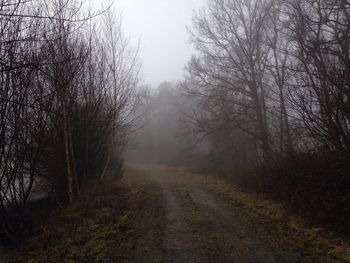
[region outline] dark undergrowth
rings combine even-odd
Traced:
[[[270,163],[266,163],[248,172],[242,173],[240,175],[230,176],[230,180],[237,184],[246,191],[261,193],[265,196],[273,200],[280,202],[293,212],[303,217],[307,223],[324,227],[342,236],[350,237],[350,163],[349,158],[345,155],[335,154],[314,155],[312,154],[301,154],[290,156]]]
[[[121,180],[109,180],[98,183],[94,181],[89,183],[79,199],[73,204],[60,209],[55,209],[39,218],[35,222],[32,235],[25,240],[15,249],[0,247],[0,263],[7,263],[28,262],[32,263],[63,262],[76,263],[93,262],[128,262],[140,258],[144,262],[159,262],[161,255],[161,235],[160,221],[164,219],[162,207],[153,205],[160,202],[161,196],[147,182],[128,171],[128,177]],[[159,251],[155,250],[155,246]]]

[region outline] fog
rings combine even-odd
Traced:
[[[334,7],[326,1],[304,1],[211,0],[206,2],[203,9],[191,14],[190,9],[194,7],[193,2],[152,2],[151,14],[171,6],[174,11],[165,12],[145,25],[139,25],[134,21],[129,21],[130,25],[143,29],[147,48],[149,43],[161,56],[154,56],[152,52],[142,54],[145,65],[145,72],[153,86],[167,77],[166,81],[144,95],[143,116],[138,124],[141,129],[131,137],[127,157],[129,161],[138,162],[144,160],[212,174],[225,178],[248,191],[262,193],[306,213],[321,224],[335,221],[334,217],[329,217],[319,203],[338,204],[343,202],[334,196],[335,192],[344,197],[344,188],[340,185],[349,185],[349,180],[343,178],[341,174],[349,174],[345,167],[349,167],[350,135],[349,86],[349,38],[349,5],[340,0]],[[336,214],[345,214],[345,210],[337,209],[332,205],[325,205]],[[183,59],[190,57],[184,69],[180,70]],[[188,48],[186,44],[189,38],[194,48]],[[186,24],[190,30],[187,37],[184,29]],[[166,22],[160,26],[152,25],[162,21]],[[306,199],[310,205],[304,207]],[[176,18],[182,12],[181,19]]]
[[[350,256],[350,103],[350,5],[347,0],[317,1],[311,0],[0,0],[0,244],[0,262],[306,262],[349,262]]]
[[[194,48],[188,43],[189,37],[187,28],[191,23],[193,10],[198,9],[205,5],[206,0],[119,0],[114,2],[113,10],[117,13],[122,13],[123,20],[123,24],[126,34],[130,36],[135,45],[140,41],[140,56],[143,65],[142,76],[142,81],[146,84],[150,85],[155,88],[164,81],[175,81],[181,79],[183,75],[183,68],[194,52]],[[96,7],[108,5],[112,1],[108,0],[92,1]]]

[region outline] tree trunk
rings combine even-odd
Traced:
[[[110,152],[110,148],[108,151],[107,160],[104,167],[103,172],[101,174],[100,179],[101,181],[104,180],[105,175],[107,171],[110,161],[110,154],[111,156]]]
[[[252,92],[253,94],[253,98],[255,105],[256,115],[259,132],[260,136],[259,137],[264,155],[264,159],[270,159],[272,156],[272,152],[269,140],[269,137],[265,118],[264,117],[264,110],[262,107],[257,91],[256,87]]]
[[[87,128],[86,132],[85,141],[85,151],[84,162],[84,166],[82,184],[84,184],[86,180],[87,176],[87,172],[89,157],[89,132]]]
[[[71,159],[70,144],[69,140],[70,136],[69,137],[68,120],[67,109],[65,99],[63,102],[63,119],[64,137],[64,141],[65,157],[66,165],[67,179],[68,197],[69,201],[71,204],[74,200],[74,179],[73,172],[71,164]]]
[[[69,148],[71,164],[73,179],[73,189],[78,196],[80,192],[80,190],[79,183],[77,175],[76,168],[74,152],[73,139],[72,132],[71,123],[68,118],[68,128],[69,144]]]
[[[291,139],[290,127],[288,119],[287,110],[286,110],[284,94],[283,93],[282,87],[280,87],[280,103],[282,119],[281,119],[283,130],[282,128],[281,132],[285,131],[286,139],[286,146],[287,154],[291,154],[293,152],[292,137]]]

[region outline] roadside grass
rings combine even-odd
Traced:
[[[18,248],[11,250],[0,248],[0,262],[16,263],[21,262],[35,263],[60,262],[72,263],[97,262],[128,262],[137,258],[144,262],[160,262],[162,254],[161,238],[163,229],[158,227],[163,224],[159,221],[164,219],[163,207],[158,206],[161,198],[149,183],[131,169],[127,169],[125,178],[119,181],[108,181],[101,183],[91,182],[85,191],[76,203],[60,210],[52,211],[46,218],[42,218],[34,229],[33,236]]]
[[[186,177],[205,187],[212,192],[219,196],[228,203],[234,207],[240,208],[258,223],[258,231],[260,235],[271,241],[275,246],[285,250],[284,252],[291,255],[301,253],[300,257],[311,262],[350,262],[350,240],[342,238],[324,229],[309,225],[301,218],[293,214],[280,204],[272,201],[258,194],[244,192],[234,185],[226,180],[213,175],[196,173],[190,172],[182,167],[173,167],[174,172]]]

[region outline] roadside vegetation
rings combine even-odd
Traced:
[[[266,196],[260,193],[250,193],[225,179],[219,178],[214,174],[202,173],[198,171],[192,171],[187,168],[179,167],[173,167],[172,169],[176,174],[188,178],[204,187],[224,200],[233,207],[239,209],[245,216],[245,220],[251,220],[255,230],[258,236],[264,237],[283,254],[288,255],[292,262],[350,262],[350,240],[324,228],[315,226],[314,222],[311,222],[291,211],[289,207],[270,199]]]
[[[290,208],[293,213],[304,217],[307,222],[324,227],[340,235],[349,237],[350,232],[350,157],[350,113],[349,109],[350,30],[350,7],[348,2],[343,0],[330,1],[296,0],[210,0],[205,8],[194,11],[192,25],[189,29],[191,42],[198,51],[186,66],[184,80],[177,83],[163,83],[157,92],[150,94],[151,113],[145,129],[137,137],[145,154],[148,150],[153,153],[143,155],[157,162],[186,165],[198,170],[210,172],[224,178],[250,193],[260,193]],[[161,138],[161,143],[157,144],[157,138]]]
[[[121,22],[110,7],[102,11],[89,10],[84,1],[66,0],[25,0],[0,0],[0,177],[0,241],[9,246],[17,245],[33,228],[31,203],[44,198],[60,206],[75,202],[90,180],[100,181],[104,179],[106,172],[111,168],[116,177],[121,176],[122,170],[122,155],[130,125],[136,115],[140,99],[137,89],[139,66],[137,49],[132,48],[123,34]]]
[[[29,263],[43,263],[50,262],[54,263],[93,262],[162,262],[162,237],[163,233],[162,225],[164,224],[165,218],[161,194],[150,181],[146,179],[142,173],[138,173],[131,169],[126,170],[127,177],[120,180],[112,179],[109,174],[104,182],[88,184],[81,196],[74,204],[62,209],[55,209],[36,222],[32,237],[14,250],[0,248],[0,262],[13,263],[18,262]]]
[[[215,167],[223,175],[250,192],[259,192],[287,205],[314,223],[327,227],[341,235],[349,236],[350,226],[349,192],[350,186],[350,150],[349,71],[350,7],[347,1],[299,1],[211,0],[207,7],[194,15],[191,39],[199,53],[188,63],[186,79],[182,85],[185,95],[190,100],[183,123],[184,135],[194,138],[196,144],[206,140],[210,145],[209,156]]]

